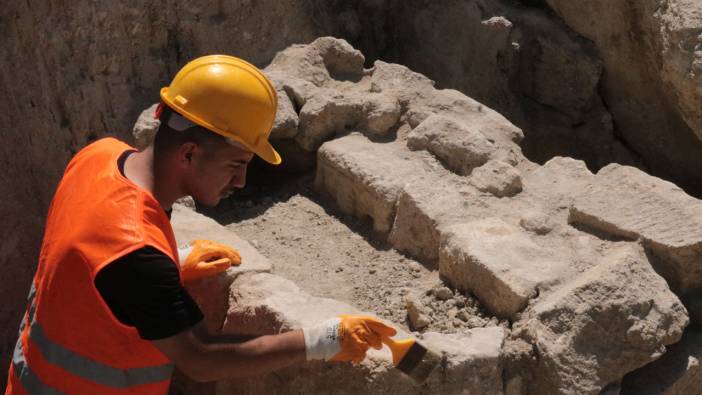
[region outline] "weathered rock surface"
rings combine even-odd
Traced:
[[[392,226],[395,215],[396,202],[405,184],[425,173],[423,164],[414,161],[406,160],[407,155],[403,153],[403,147],[395,144],[374,144],[360,134],[352,134],[326,143],[318,150],[318,167],[315,182],[317,188],[333,196],[341,209],[362,218],[367,216],[373,219],[374,230],[383,233],[388,233]]]
[[[687,330],[679,342],[668,347],[668,351],[662,357],[638,370],[626,375],[622,381],[622,395],[684,395],[698,393],[702,387],[702,332]]]
[[[633,243],[621,243],[610,251],[600,264],[590,269],[555,292],[540,300],[525,313],[526,317],[520,325],[525,331],[526,337],[535,344],[538,355],[537,375],[532,387],[533,393],[584,394],[597,394],[608,384],[621,378],[624,374],[640,367],[660,357],[669,345],[679,340],[688,321],[687,312],[676,296],[670,292],[665,281],[653,271],[641,247]]]
[[[253,272],[269,272],[273,269],[267,258],[262,255],[250,244],[239,237],[234,233],[210,218],[198,213],[193,210],[178,204],[173,206],[171,222],[179,245],[183,245],[195,239],[206,239],[229,245],[236,249],[240,254],[242,258],[242,265],[230,267],[227,271],[228,274],[234,277],[244,273]]]
[[[228,308],[228,290],[230,285],[240,274],[248,273],[270,272],[272,268],[271,263],[246,241],[241,239],[237,235],[215,221],[180,204],[174,204],[171,221],[178,244],[184,245],[195,239],[206,239],[216,241],[230,246],[236,249],[242,257],[242,263],[238,266],[231,267],[225,273],[189,282],[186,287],[200,307],[206,319],[208,330],[212,333],[217,333],[221,330]]]
[[[135,147],[141,150],[147,147],[153,140],[161,122],[155,118],[155,113],[159,103],[155,103],[143,111],[139,116],[132,130],[132,134],[135,140]]]
[[[522,182],[520,172],[509,164],[498,160],[493,160],[474,170],[470,180],[472,185],[481,191],[490,193],[498,197],[511,197],[522,191]]]
[[[407,316],[410,324],[413,329],[420,330],[424,328],[431,323],[431,319],[427,316],[425,308],[420,300],[417,296],[409,294],[405,297],[405,301],[407,312]]]
[[[400,108],[395,98],[382,95],[364,92],[331,93],[320,89],[316,95],[306,100],[300,112],[300,118],[299,133],[296,140],[302,148],[311,151],[317,150],[323,142],[329,140],[333,137],[351,130],[363,130],[372,135],[384,135],[397,123],[400,117]]]
[[[435,332],[428,332],[422,335],[422,344],[433,350],[442,350],[447,362],[439,368],[444,372],[442,379],[450,385],[442,384],[435,375],[427,381],[427,387],[438,390],[439,386],[448,387],[449,393],[474,394],[503,394],[502,375],[502,348],[506,332],[502,327],[474,328],[466,333],[454,334],[443,334]]]
[[[423,393],[428,388],[446,394],[473,393],[499,393],[502,387],[501,370],[501,348],[505,334],[502,328],[480,328],[461,335],[447,335],[435,333],[427,335],[426,342],[431,349],[444,357],[446,362],[432,373],[424,386],[417,386],[407,377],[391,366],[391,354],[386,347],[379,351],[371,350],[361,364],[312,362],[278,371],[276,374],[247,380],[233,380],[218,382],[212,394],[263,393],[317,393],[328,392],[331,387],[335,393],[350,394],[362,391],[373,393],[406,394]],[[261,274],[245,274],[237,278],[231,286],[230,307],[223,332],[230,335],[245,335],[268,334],[317,324],[322,320],[343,314],[358,313],[356,309],[343,303],[328,299],[314,297],[301,291],[292,282],[280,277],[265,273]],[[396,337],[409,336],[401,331]]]
[[[481,166],[489,160],[491,154],[497,148],[478,130],[471,129],[468,124],[463,124],[459,121],[437,115],[431,115],[412,130],[408,136],[407,144],[411,150],[427,150],[441,160],[448,168],[461,175],[469,175],[474,168]]]
[[[686,221],[634,221],[627,210],[612,216],[608,208],[596,222],[606,232],[629,238],[642,237],[653,257],[626,250],[632,242],[594,266],[577,254],[597,255],[612,248],[610,240],[596,244],[579,230],[566,227],[562,213],[569,207],[587,207],[587,196],[597,200],[604,179],[615,192],[626,182],[606,180],[618,171],[607,168],[594,177],[580,161],[557,158],[540,167],[525,160],[518,145],[524,134],[503,116],[453,89],[436,90],[432,81],[402,66],[377,61],[372,69],[364,70],[364,56],[344,41],[326,38],[287,49],[266,70],[275,80],[281,106],[274,137],[294,141],[307,150],[314,150],[327,140],[358,130],[372,139],[355,134],[324,144],[319,154],[318,189],[329,191],[346,212],[373,219],[377,231],[386,234],[394,247],[429,261],[439,258],[441,233],[489,216],[499,217],[507,233],[476,238],[471,242],[495,271],[491,276],[516,296],[509,306],[491,307],[513,317],[535,297],[522,326],[540,354],[542,376],[533,386],[543,391],[596,391],[659,355],[677,337],[686,323],[684,309],[650,267],[649,257],[678,291],[695,293],[699,288],[696,261],[699,257],[697,201],[685,196],[659,180],[627,174],[616,177],[643,181],[652,191],[619,197],[657,219],[662,206],[677,220],[688,214]],[[252,45],[252,33],[278,31],[271,18],[253,17],[240,24],[221,17],[231,10],[204,11],[197,5],[131,18],[128,26],[86,6],[63,27],[50,33],[30,33],[41,43],[43,62],[27,71],[41,78],[29,81],[27,89],[41,93],[24,102],[7,79],[0,81],[9,93],[9,112],[0,111],[0,120],[17,122],[23,111],[39,115],[27,121],[28,134],[19,136],[6,158],[14,158],[16,148],[31,147],[28,157],[7,161],[8,174],[18,174],[29,159],[63,163],[75,149],[103,134],[81,132],[90,128],[124,130],[124,121],[146,105],[145,92],[154,92],[181,61],[207,48],[237,50],[225,37],[213,33],[208,21],[244,36],[242,56],[265,61],[275,50],[269,45],[264,52]],[[522,43],[522,64],[535,66],[518,72],[528,80],[520,87],[530,101],[559,112],[536,120],[543,125],[556,118],[585,135],[602,124],[605,135],[614,127],[598,95],[600,65],[594,55],[577,53],[588,44],[564,46],[565,35],[522,40],[529,31],[550,32],[540,16],[517,28],[526,18],[490,16],[497,9],[481,1],[463,7],[427,6],[430,11],[469,13],[490,46],[490,69],[502,74]],[[240,274],[254,252],[210,222],[200,228],[203,218],[179,219],[180,207],[174,214],[180,241],[203,236],[237,246],[246,262],[224,275],[189,286],[211,316],[210,329],[221,329],[223,298],[217,296],[236,278],[244,277],[259,288],[241,287],[226,327],[232,333],[271,331],[305,324],[305,309],[331,313],[353,307],[302,295],[287,282],[260,274]],[[387,353],[372,354],[368,364],[360,367],[315,365],[304,375],[293,369],[279,377],[306,390],[323,392],[338,382],[354,381],[347,391],[409,392],[403,377],[389,369]],[[422,124],[441,116],[475,128],[494,148],[486,160],[503,161],[521,175],[523,191],[515,195],[517,177],[495,178],[487,171],[481,184],[461,175],[477,171],[471,163],[473,135],[461,133],[441,134],[412,153],[407,147],[422,138]],[[681,85],[680,68],[687,60],[696,16],[679,0],[657,10],[654,18],[667,19],[670,35],[664,46],[674,60],[665,79],[670,86]],[[455,370],[445,370],[434,388],[447,393],[502,388],[491,378],[499,377],[499,346],[486,362],[456,356]],[[38,230],[50,191],[30,185],[17,188],[8,181],[10,202],[1,208],[30,207],[29,220]],[[567,274],[564,285],[536,269],[524,274],[522,266],[491,261],[496,255],[539,251],[536,268],[556,256]],[[676,114],[638,112],[655,118],[651,124],[673,133],[662,139],[665,146],[681,141],[683,154],[673,160],[674,168],[692,157],[698,146],[679,136]],[[63,73],[58,84],[42,69],[71,58],[71,51],[92,52],[104,42],[109,50],[79,72]],[[95,19],[103,24],[105,39],[98,43],[73,27]],[[285,391],[278,379],[243,385],[241,392]],[[677,96],[681,107],[695,108],[695,89],[671,93],[666,87],[667,97]],[[251,5],[287,17],[296,17],[289,3]],[[15,46],[1,50],[9,70],[22,61],[23,53]],[[23,251],[22,236],[11,235],[3,241],[0,251]],[[480,384],[464,381],[482,363],[490,379]],[[32,176],[57,179],[61,170],[31,167]],[[110,103],[113,97],[134,97],[134,107],[114,108]],[[139,42],[139,34],[148,34],[155,46],[124,47],[123,42]],[[174,20],[176,28],[157,33],[145,28]],[[318,26],[302,12],[297,22],[308,32]],[[554,223],[523,215],[531,209],[552,217]],[[49,36],[63,38],[68,44],[54,52]],[[641,142],[650,153],[662,144],[645,137]],[[511,240],[508,247],[481,244],[483,240]],[[564,81],[581,73],[572,90],[561,89]],[[40,140],[30,131],[55,128],[65,133],[44,133]],[[22,15],[17,23],[3,26],[13,32],[23,31]],[[87,116],[71,114],[89,105],[97,108]],[[224,394],[240,383],[227,382],[217,384]],[[135,77],[145,69],[155,76],[153,81]],[[554,247],[560,242],[565,250],[583,247],[571,256]],[[124,68],[119,59],[145,59]],[[2,317],[20,314],[11,307],[0,311]],[[24,229],[17,221],[10,216],[8,228]],[[457,338],[445,339],[448,350],[456,347]],[[631,104],[613,101],[613,112]],[[690,124],[696,115],[688,110],[684,119]],[[571,214],[575,223],[587,225],[588,221]],[[312,377],[329,377],[329,382],[312,382]],[[667,228],[683,229],[679,239]],[[140,133],[154,127],[152,123],[139,126]],[[566,71],[557,66],[576,59]],[[94,76],[89,85],[81,82],[87,74]],[[524,233],[515,226],[518,221],[531,234]],[[264,263],[252,271],[271,270]],[[471,79],[482,79],[481,73],[469,74]],[[447,172],[438,161],[460,174]],[[537,53],[539,62],[526,62]],[[456,242],[456,252],[467,247]],[[34,150],[36,140],[46,144]],[[445,233],[446,241],[459,237]],[[635,192],[641,185],[627,184]],[[193,18],[174,14],[180,10]],[[677,14],[688,18],[680,24]],[[454,69],[465,76],[462,66]]]
[[[569,222],[587,227],[610,236],[630,239],[643,238],[646,247],[660,260],[659,269],[676,290],[684,293],[702,290],[702,202],[689,196],[673,184],[650,176],[634,168],[616,165],[609,165],[598,172],[596,180],[584,193],[577,197],[570,211]]]
[[[555,225],[549,216],[547,216],[544,212],[531,210],[524,213],[520,219],[520,226],[524,229],[539,235],[543,235],[547,234],[552,231]]]
[[[276,89],[278,107],[275,120],[269,137],[274,140],[281,139],[294,138],[297,134],[299,121],[295,106],[285,89],[283,77],[273,72],[268,72],[267,75],[270,78]]]
[[[394,96],[369,91],[368,83],[358,83],[367,74],[363,67],[364,59],[363,55],[346,41],[330,37],[322,37],[307,45],[295,45],[278,54],[265,70],[277,83],[280,97],[281,88],[291,96],[299,110],[299,123],[295,126],[298,130],[293,132],[292,122],[287,122],[286,132],[279,131],[282,127],[274,129],[276,137],[294,137],[302,148],[309,151],[316,151],[322,143],[350,130],[363,131],[375,136],[383,136],[393,129],[399,121],[402,109]],[[294,119],[293,115],[289,114],[286,118]],[[285,109],[286,114],[291,112]]]
[[[476,191],[471,189],[468,183],[463,180],[450,180],[438,178],[428,178],[410,183],[405,186],[399,197],[395,219],[388,240],[397,249],[407,253],[429,263],[435,263],[439,256],[439,249],[442,227],[473,218],[478,214],[470,210],[486,203],[481,202]]]
[[[557,157],[550,160],[543,165],[524,174],[522,178],[523,190],[522,195],[531,196],[543,206],[553,209],[566,209],[570,207],[576,197],[583,193],[586,187],[594,180],[594,176],[587,168],[583,161],[562,157]]]
[[[529,300],[538,294],[538,287],[544,287],[566,276],[569,269],[567,263],[557,261],[552,252],[540,247],[518,228],[510,225],[496,218],[489,218],[484,220],[450,226],[442,230],[441,246],[439,260],[439,272],[444,279],[457,288],[473,293],[494,314],[501,317],[514,318],[516,314],[525,308]]]

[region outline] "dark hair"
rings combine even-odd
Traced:
[[[195,126],[182,131],[175,130],[168,126],[167,122],[173,110],[167,106],[163,105],[163,110],[159,118],[161,122],[154,139],[153,145],[155,154],[169,152],[187,142],[193,142],[201,146],[207,151],[213,151],[227,144],[225,137],[220,135],[200,126]]]

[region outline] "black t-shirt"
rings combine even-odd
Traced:
[[[203,319],[203,315],[198,306],[180,282],[179,273],[175,263],[169,257],[153,247],[147,246],[125,255],[102,268],[95,277],[95,286],[117,320],[125,325],[135,327],[143,339],[150,340],[163,339],[177,334],[195,325]],[[125,151],[118,160],[118,168],[124,175],[124,164],[128,156],[135,151]]]

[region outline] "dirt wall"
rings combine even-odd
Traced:
[[[15,343],[19,319],[25,308],[25,299],[36,264],[45,216],[56,185],[67,162],[75,152],[92,140],[111,134],[129,140],[132,126],[142,108],[158,99],[158,91],[186,61],[200,55],[219,52],[235,54],[262,66],[271,60],[276,52],[294,43],[308,42],[321,35],[336,34],[336,26],[346,26],[329,21],[334,18],[323,1],[264,0],[254,1],[243,0],[234,2],[207,1],[189,2],[126,1],[109,3],[82,1],[10,2],[0,9],[0,34],[4,37],[0,50],[0,147],[0,217],[4,219],[0,241],[0,266],[5,280],[0,288],[0,349],[0,384],[5,382],[8,363]]]

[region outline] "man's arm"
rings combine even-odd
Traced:
[[[305,342],[302,330],[296,330],[276,335],[266,335],[238,343],[221,341],[207,333],[204,322],[199,324],[174,336],[152,342],[156,347],[174,362],[177,367],[193,380],[200,381],[213,381],[231,378],[249,377],[268,373],[306,360]]]

